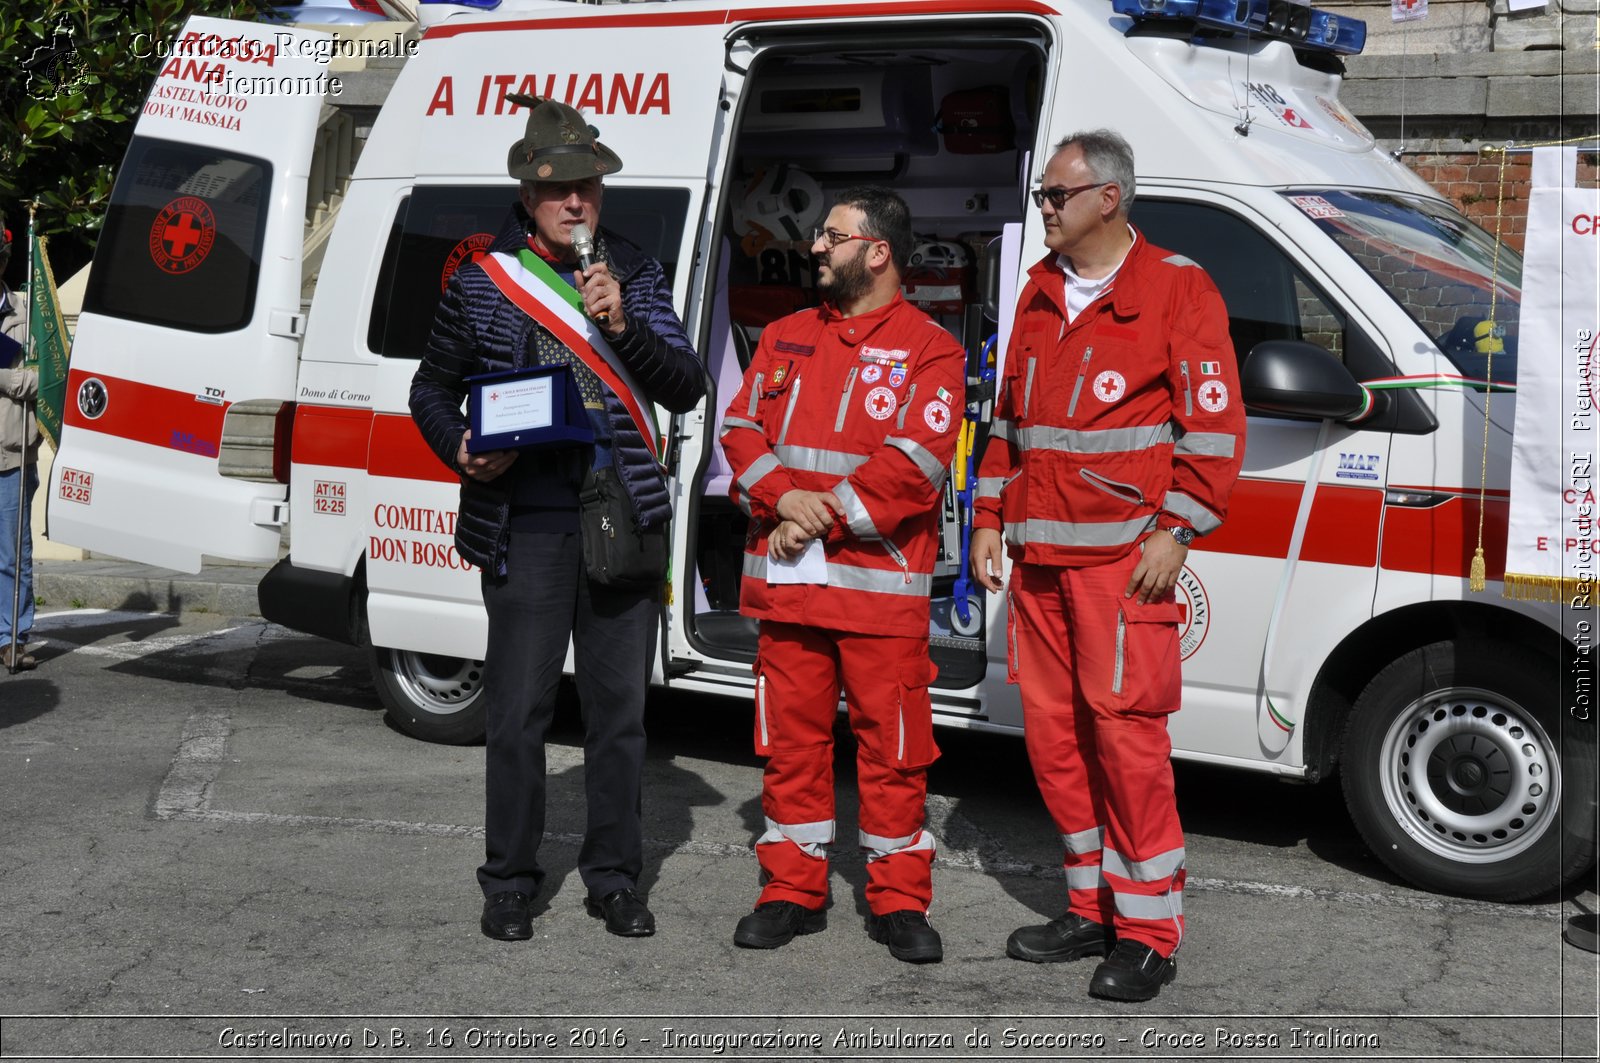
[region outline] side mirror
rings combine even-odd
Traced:
[[[1246,407],[1255,412],[1305,418],[1341,421],[1363,413],[1369,406],[1368,394],[1344,365],[1324,348],[1307,342],[1288,340],[1267,340],[1256,345],[1247,356],[1241,368],[1241,384]]]

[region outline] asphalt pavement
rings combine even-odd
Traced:
[[[582,819],[582,731],[573,711],[560,717],[550,745],[549,873],[532,941],[510,945],[482,938],[472,869],[481,858],[482,748],[420,744],[385,725],[359,650],[289,632],[254,617],[256,566],[216,566],[192,576],[109,561],[39,563],[41,668],[0,680],[0,1040],[0,1059],[120,1058],[837,1059],[1596,1059],[1597,960],[1561,942],[1565,918],[1596,902],[1592,891],[1503,906],[1423,893],[1395,880],[1358,840],[1334,787],[1291,786],[1252,774],[1178,765],[1190,874],[1184,900],[1189,923],[1178,979],[1148,1006],[1096,1002],[1083,992],[1093,964],[1031,965],[1005,958],[1009,930],[1060,912],[1059,853],[1016,738],[941,732],[945,755],[930,774],[929,823],[940,840],[933,919],[945,936],[946,962],[916,967],[897,962],[862,932],[864,864],[848,841],[855,819],[853,764],[846,744],[836,766],[840,828],[828,929],[768,954],[731,947],[732,924],[754,899],[761,763],[749,750],[749,705],[664,692],[652,700],[646,780],[647,890],[662,929],[650,940],[615,939],[584,913],[575,864]]]

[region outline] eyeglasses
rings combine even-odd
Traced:
[[[825,241],[830,249],[837,248],[840,244],[853,240],[858,240],[870,242],[884,242],[878,238],[862,235],[843,233],[827,228],[816,228],[812,230],[813,244],[819,241]]]
[[[1081,193],[1102,187],[1113,182],[1108,181],[1065,188],[1033,189],[1030,194],[1037,207],[1042,207],[1047,198],[1054,209],[1059,210],[1063,208],[1068,200]]]

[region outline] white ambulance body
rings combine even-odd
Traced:
[[[666,264],[678,308],[705,361],[712,391],[698,411],[665,420],[678,519],[656,679],[689,690],[749,697],[756,633],[736,610],[745,518],[730,502],[716,428],[761,324],[807,301],[809,234],[831,194],[863,180],[891,185],[907,199],[934,268],[907,280],[974,355],[994,336],[999,349],[1022,271],[1043,255],[1041,219],[1026,198],[1054,142],[1077,129],[1111,126],[1133,142],[1140,177],[1133,219],[1154,242],[1201,262],[1226,298],[1245,381],[1250,410],[1247,455],[1225,527],[1196,543],[1182,577],[1184,710],[1171,719],[1176,756],[1316,781],[1340,767],[1355,820],[1375,851],[1405,877],[1431,888],[1499,899],[1529,896],[1571,879],[1593,860],[1594,728],[1565,719],[1556,679],[1566,652],[1558,609],[1501,596],[1513,394],[1474,386],[1385,391],[1364,419],[1358,379],[1513,377],[1520,264],[1375,144],[1340,102],[1334,53],[1217,27],[1283,12],[1264,0],[1167,4],[1203,21],[1120,15],[1110,0],[796,0],[777,6],[704,0],[591,7],[529,0],[514,12],[450,17],[431,26],[385,102],[346,192],[307,318],[298,303],[303,202],[319,100],[301,95],[218,98],[192,66],[162,71],[120,174],[73,349],[66,433],[49,488],[53,538],[191,572],[205,555],[270,562],[290,521],[293,550],[261,584],[263,615],[296,629],[371,646],[377,688],[398,726],[425,739],[468,742],[482,735],[480,578],[451,548],[458,484],[421,442],[406,395],[445,279],[502,228],[515,194],[503,162],[525,119],[505,93],[552,95],[582,109],[626,164],[607,184],[602,218]],[[1020,700],[1005,682],[1004,602],[960,581],[960,507],[953,475],[934,593],[935,718],[947,727],[1020,732]],[[315,34],[196,18],[192,38],[259,42],[209,57],[231,75],[316,76]],[[277,411],[278,483],[248,482],[225,474],[244,409]],[[1495,285],[1508,348],[1487,367],[1471,341]],[[1488,592],[1467,590],[1481,499]]]

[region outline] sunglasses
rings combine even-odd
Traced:
[[[1054,209],[1058,210],[1062,209],[1068,200],[1081,193],[1102,187],[1113,182],[1108,181],[1082,185],[1069,188],[1062,188],[1034,189],[1029,193],[1037,207],[1042,207],[1047,198]]]

